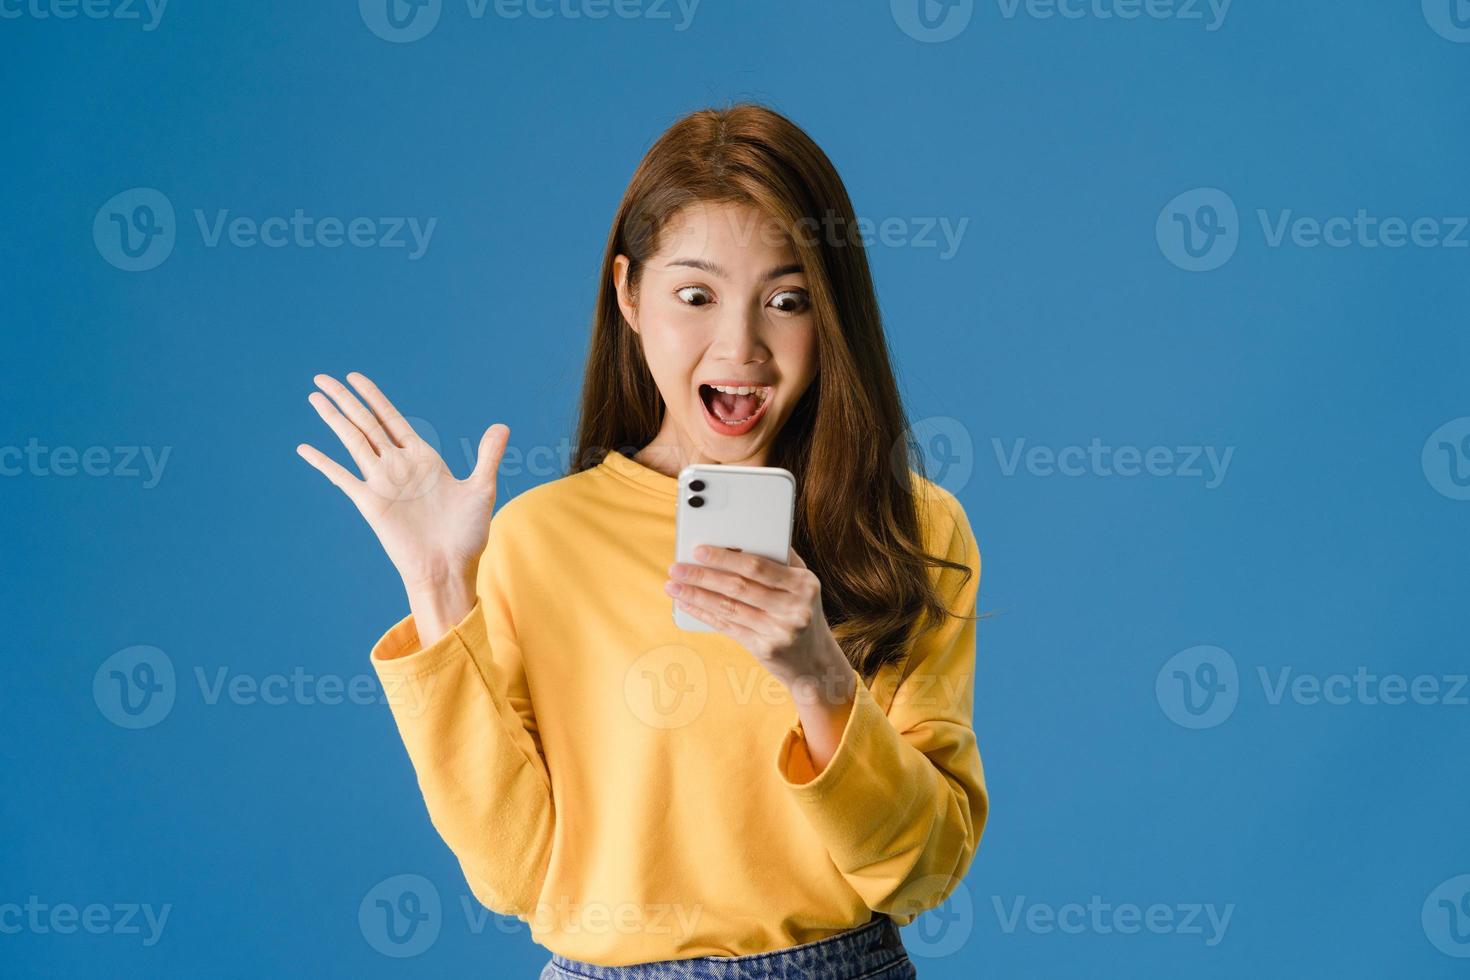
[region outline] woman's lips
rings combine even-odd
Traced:
[[[696,392],[697,398],[706,421],[710,428],[717,434],[728,436],[741,436],[753,430],[759,423],[768,409],[773,399],[773,391],[768,385],[763,397],[753,414],[741,422],[735,423],[726,422],[712,411],[704,396],[704,385],[700,385]]]

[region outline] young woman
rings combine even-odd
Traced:
[[[971,864],[989,805],[971,720],[978,545],[958,500],[916,472],[865,254],[848,194],[824,152],[788,119],[761,106],[696,111],[667,130],[638,166],[615,218],[604,257],[571,474],[517,496],[491,517],[507,427],[489,427],[472,474],[459,482],[368,378],[318,376],[310,401],[358,464],[360,479],[309,445],[297,451],[353,500],[402,576],[411,611],[371,651],[434,825],[460,862],[471,890],[491,910],[521,918],[553,956],[542,978],[902,978],[916,975],[895,928],[948,897]],[[718,548],[693,565],[673,564],[678,471],[690,462],[782,466],[797,477],[794,545],[787,564]],[[718,632],[690,633],[674,626],[674,602]]]

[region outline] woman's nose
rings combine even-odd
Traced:
[[[719,325],[719,332],[716,339],[714,353],[721,358],[737,363],[763,360],[767,355],[762,336],[764,324],[760,306],[752,304],[742,306],[734,305],[727,307]]]

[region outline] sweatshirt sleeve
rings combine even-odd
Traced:
[[[398,623],[375,645],[371,657],[415,772],[431,821],[460,864],[473,893],[484,905],[501,914],[527,917],[535,907],[549,863],[554,816],[550,779],[542,753],[505,587],[505,550],[497,545],[496,522],[492,522],[489,548],[481,563],[476,604],[458,625],[423,649],[411,615]]]
[[[820,773],[815,773],[799,720],[788,732],[777,754],[778,774],[821,838],[840,873],[873,910],[891,915],[900,926],[942,903],[957,887],[971,864],[988,815],[988,795],[972,723],[975,621],[951,616],[916,638],[896,677],[885,669],[874,681],[880,691],[897,683],[886,713],[872,691],[859,678],[854,705],[832,759]],[[965,616],[974,613],[980,570],[978,547],[962,507],[949,493],[935,488],[939,500],[932,505],[942,528],[952,527],[945,557],[966,564],[971,573],[967,580],[958,570],[940,569],[937,580],[948,609]]]

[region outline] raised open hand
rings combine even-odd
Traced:
[[[474,471],[464,480],[456,480],[436,450],[423,440],[372,381],[356,372],[346,375],[357,394],[331,376],[320,374],[313,379],[321,390],[308,396],[311,404],[339,438],[362,474],[361,479],[313,446],[300,444],[296,452],[349,497],[372,529],[406,585],[410,597],[447,588],[470,589],[485,545],[496,494],[496,475],[510,432],[504,424],[493,425],[483,434]]]

